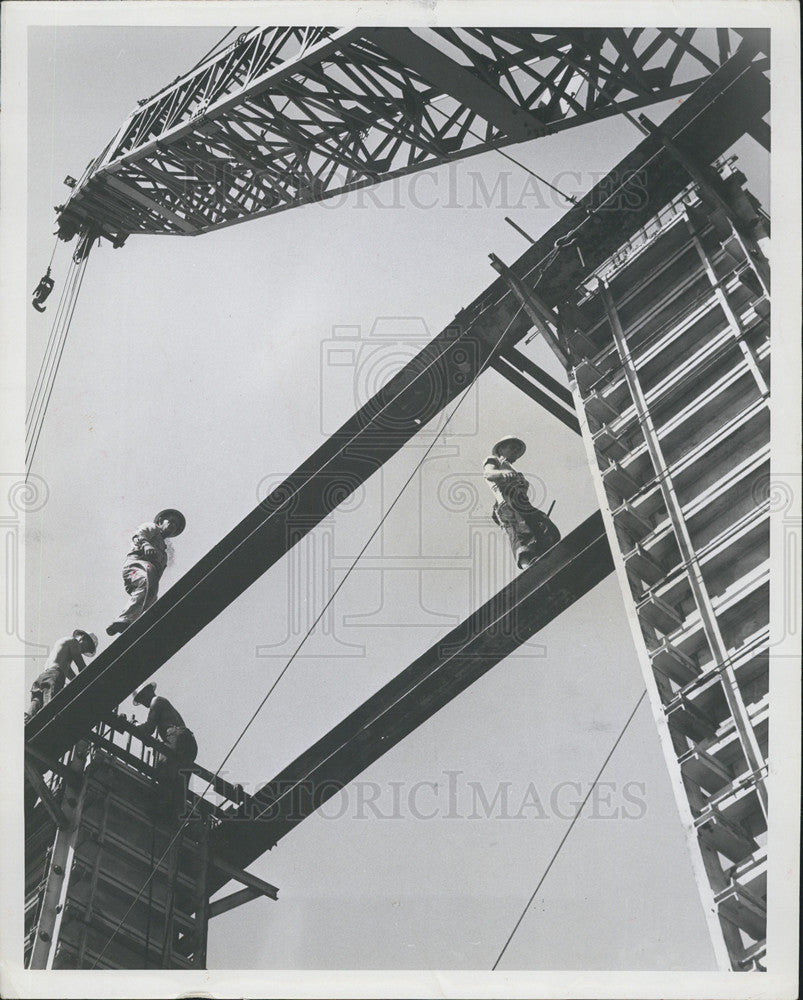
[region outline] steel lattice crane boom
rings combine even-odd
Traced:
[[[87,230],[119,246],[134,233],[196,235],[461,158],[562,130],[695,91],[731,54],[731,37],[728,29],[562,28],[391,28],[274,27],[252,29],[138,106],[98,158],[91,162],[59,212],[59,235],[66,241]]]

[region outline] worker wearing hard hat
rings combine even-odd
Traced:
[[[182,775],[196,759],[198,748],[193,734],[186,726],[183,719],[170,701],[163,697],[155,695],[156,683],[150,682],[133,696],[134,705],[145,705],[149,709],[147,721],[134,727],[138,735],[156,735],[172,752],[171,756],[158,755],[155,765],[155,775],[162,803],[174,815],[181,811],[186,799],[186,778]]]
[[[186,523],[183,514],[176,509],[166,509],[158,513],[152,521],[138,527],[132,539],[132,547],[128,553],[123,568],[123,582],[130,599],[128,606],[106,630],[107,634],[112,635],[123,631],[147,609],[158,598],[158,587],[161,576],[167,564],[167,550],[165,539],[179,535],[183,531]]]
[[[83,656],[92,657],[97,649],[98,641],[96,636],[77,628],[72,635],[56,640],[45,668],[34,681],[31,690],[31,701],[29,709],[25,716],[26,723],[65,686],[66,682],[76,676],[76,670],[80,672],[86,666]]]
[[[513,468],[513,463],[522,457],[526,449],[524,442],[516,437],[510,436],[497,441],[492,450],[492,455],[485,460],[483,474],[495,497],[492,519],[506,531],[517,565],[524,570],[541,555],[559,541],[561,536],[558,529],[544,512],[532,506],[528,496],[528,483],[524,475]]]

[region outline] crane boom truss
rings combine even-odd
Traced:
[[[706,53],[703,36],[714,29],[530,28],[255,28],[135,108],[101,155],[91,163],[60,212],[59,232],[66,239],[87,228],[119,245],[132,233],[193,235],[287,209],[482,152],[691,93],[725,61],[730,47],[713,45],[714,57]]]

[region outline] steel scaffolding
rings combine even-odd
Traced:
[[[194,764],[185,799],[186,824],[165,814],[153,789],[155,754],[170,751],[148,737],[138,738],[121,718],[99,726],[57,761],[35,757],[34,773],[46,770],[36,793],[26,802],[25,963],[29,969],[178,969],[205,968],[208,921],[216,915],[261,895],[277,899],[276,888],[214,854],[209,839],[228,809],[248,808],[249,798],[239,786],[232,786]],[[210,904],[209,896],[232,878],[244,887]],[[190,786],[197,781],[212,783],[214,802],[202,797]]]

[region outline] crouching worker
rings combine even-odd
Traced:
[[[491,517],[506,533],[519,569],[525,569],[560,540],[561,534],[547,514],[531,505],[528,495],[528,483],[524,475],[513,468],[513,463],[522,457],[526,449],[524,442],[517,437],[506,437],[495,444],[491,455],[485,460],[483,474],[495,498]]]
[[[168,756],[159,754],[155,763],[155,773],[159,803],[174,820],[184,810],[187,793],[187,771],[196,759],[198,748],[193,733],[185,726],[183,718],[166,698],[155,695],[156,684],[151,682],[145,685],[133,698],[134,705],[145,705],[149,709],[147,721],[134,727],[137,735],[152,736],[155,732],[158,737],[173,753]]]
[[[26,723],[46,704],[63,689],[67,681],[71,679],[86,666],[83,656],[91,657],[96,653],[98,639],[94,634],[76,628],[72,635],[58,640],[54,645],[45,668],[34,681],[31,690],[31,701],[29,709],[25,714]]]

